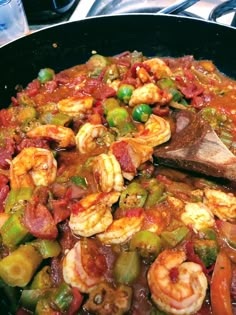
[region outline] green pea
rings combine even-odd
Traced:
[[[51,80],[53,79],[55,74],[54,70],[53,70],[50,68],[44,68],[40,70],[38,74],[38,80],[42,83],[46,83],[46,82]]]
[[[134,86],[133,86],[129,84],[122,84],[119,88],[117,92],[117,97],[122,101],[127,104],[128,104],[132,94],[134,90]]]
[[[132,112],[132,117],[135,121],[142,122],[146,122],[151,114],[152,114],[152,110],[150,106],[146,104],[140,104],[136,106],[135,106]]]

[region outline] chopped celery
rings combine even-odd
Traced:
[[[30,286],[30,289],[34,290],[35,289],[42,289],[51,288],[53,285],[53,281],[51,275],[51,270],[49,266],[44,266],[34,277],[32,282]]]
[[[163,231],[160,236],[161,236],[161,239],[168,245],[172,247],[174,247],[182,241],[187,237],[189,233],[189,229],[185,226],[182,226],[172,231]]]
[[[39,266],[42,261],[42,257],[32,245],[21,245],[20,247],[5,257],[0,261],[0,276],[7,285],[14,286],[25,287],[31,280],[35,272]]]
[[[71,303],[73,299],[73,296],[72,291],[70,286],[64,282],[56,289],[56,290],[52,296],[51,298],[51,302],[50,304],[54,306],[52,307],[62,312],[64,312],[68,310]]]
[[[61,251],[61,247],[59,243],[55,240],[39,239],[33,240],[30,244],[36,248],[44,259],[52,257],[55,257],[59,255]]]
[[[31,187],[21,187],[23,188],[15,189],[11,189],[7,197],[5,207],[5,212],[8,213],[13,211],[17,204],[23,201],[27,200],[31,200],[31,199],[33,192],[33,188]]]
[[[22,292],[20,299],[20,303],[23,307],[32,311],[34,311],[39,300],[40,300],[44,298],[48,298],[52,293],[56,289],[24,289]]]
[[[117,282],[120,283],[129,285],[130,284],[139,276],[140,270],[140,261],[138,253],[135,251],[130,251],[128,252],[122,252],[118,257],[115,263],[114,270],[114,275]]]
[[[10,216],[0,229],[0,233],[2,238],[2,243],[7,247],[11,249],[13,249],[18,245],[29,239],[31,235],[27,229],[22,222],[23,213],[22,215],[22,213],[18,211]]]

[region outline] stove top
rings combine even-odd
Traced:
[[[29,25],[31,30],[41,29],[40,28],[67,21],[74,21],[83,19],[88,17],[104,15],[110,15],[128,13],[158,13],[159,10],[174,3],[175,0],[100,0],[80,0],[73,10],[59,19],[61,20],[51,21],[47,21],[42,25]],[[208,19],[213,20],[219,23],[234,26],[236,27],[236,0],[230,0],[226,1],[222,0],[201,0],[183,12],[179,13],[179,15],[193,17],[203,19]]]
[[[138,0],[140,1],[132,0],[80,0],[79,4],[70,18],[70,22],[71,21],[82,19],[88,17],[102,15],[118,14],[129,13],[156,13],[162,8],[166,6],[170,5],[176,1],[172,0]],[[190,16],[199,18],[208,19],[214,9],[220,5],[224,5],[229,3],[230,9],[226,12],[224,11],[225,14],[221,16],[221,9],[216,16],[213,15],[216,20],[216,22],[224,24],[231,25],[234,18],[234,11],[236,11],[236,0],[223,1],[223,0],[203,0],[198,2],[191,7],[185,11],[180,13],[180,15]]]

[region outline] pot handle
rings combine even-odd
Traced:
[[[210,13],[209,16],[209,20],[211,20],[217,22],[217,19],[220,18],[220,17],[232,12],[235,12],[234,16],[231,22],[231,26],[236,27],[236,0],[228,0],[214,8]]]
[[[177,0],[172,4],[166,7],[165,7],[156,13],[157,15],[162,14],[178,14],[182,12],[186,9],[198,2],[200,0]]]

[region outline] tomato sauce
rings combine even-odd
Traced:
[[[0,232],[0,277],[3,284],[1,292],[8,303],[12,297],[9,293],[13,289],[17,294],[9,310],[11,314],[39,314],[46,310],[47,314],[150,315],[162,314],[215,315],[212,306],[225,304],[222,315],[235,314],[236,290],[236,210],[235,179],[211,176],[206,172],[192,172],[188,170],[176,169],[157,163],[155,159],[156,139],[161,143],[157,146],[168,146],[173,136],[188,123],[186,114],[182,116],[181,126],[177,125],[177,113],[189,113],[200,118],[210,127],[233,155],[236,151],[236,82],[219,72],[210,60],[195,60],[192,55],[179,58],[148,58],[138,51],[131,52],[127,51],[120,55],[107,57],[95,54],[84,64],[75,66],[56,74],[52,69],[41,69],[41,74],[15,95],[9,107],[0,111],[0,213],[2,225]],[[134,108],[144,104],[149,108],[143,115],[133,114]],[[224,272],[217,278],[214,273],[219,272],[222,257],[227,263]],[[37,126],[50,129],[50,135],[38,132]],[[69,138],[66,145],[62,146],[60,141]],[[226,282],[228,290],[219,291]],[[49,270],[45,276],[44,266]],[[200,130],[191,130],[194,135]],[[19,275],[14,274],[14,270],[19,270]],[[110,115],[115,108],[116,115]]]

